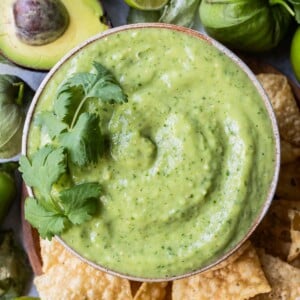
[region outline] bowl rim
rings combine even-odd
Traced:
[[[129,275],[100,265],[93,262],[82,256],[70,246],[59,236],[54,236],[64,247],[84,262],[101,271],[107,272],[109,274],[119,276],[127,279],[136,281],[155,282],[168,281],[180,279],[205,272],[217,267],[220,263],[224,262],[242,246],[246,242],[262,220],[271,205],[277,184],[280,166],[280,140],[277,122],[271,103],[264,89],[254,74],[246,64],[235,54],[221,43],[206,35],[198,31],[177,25],[162,23],[140,23],[138,24],[130,24],[108,29],[88,39],[74,48],[60,59],[52,69],[48,73],[38,88],[32,101],[25,120],[22,138],[22,149],[21,154],[26,156],[27,150],[27,143],[30,127],[36,106],[41,95],[48,83],[61,66],[88,45],[99,40],[103,39],[108,36],[120,32],[135,29],[140,29],[157,28],[180,32],[202,40],[210,44],[224,54],[245,73],[258,92],[270,119],[274,141],[275,155],[274,168],[274,172],[266,198],[257,214],[251,226],[244,237],[232,248],[221,255],[216,259],[204,266],[195,270],[178,275],[167,277],[154,278]],[[34,196],[32,188],[26,185],[26,188],[29,196]]]

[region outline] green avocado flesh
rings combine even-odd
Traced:
[[[182,32],[159,28],[137,28],[110,34],[93,42],[67,60],[54,74],[43,90],[34,113],[52,109],[57,89],[62,82],[76,72],[91,72],[93,60],[101,63],[113,73],[128,96],[128,103],[121,105],[112,105],[93,100],[86,103],[84,110],[100,113],[101,127],[108,146],[98,163],[84,168],[72,167],[71,172],[75,183],[99,181],[104,191],[100,199],[100,212],[91,221],[71,228],[60,236],[66,243],[86,259],[117,272],[132,276],[148,278],[165,278],[193,271],[214,261],[235,246],[245,235],[260,213],[274,175],[276,156],[272,125],[264,104],[254,85],[243,71],[221,52],[203,40]],[[41,129],[32,124],[29,135],[28,151],[29,155],[49,141],[49,136]]]
[[[22,66],[34,69],[48,70],[52,67],[70,50],[90,37],[107,29],[107,25],[102,23],[103,11],[99,0],[84,0],[76,1],[76,6],[73,0],[60,0],[67,11],[69,20],[66,29],[56,38],[50,42],[40,45],[32,45],[28,44],[28,32],[22,33],[23,39],[20,39],[20,33],[16,26],[13,11],[15,0],[0,1],[0,9],[1,13],[0,24],[0,52],[6,57],[15,63]],[[44,39],[52,40],[51,32],[46,32],[52,26],[44,20],[47,24],[41,25],[46,31],[43,35],[36,35],[34,40],[30,39],[32,44],[40,43]],[[24,42],[24,35],[26,36],[27,41]]]

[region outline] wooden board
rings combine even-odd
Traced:
[[[22,216],[23,234],[24,244],[26,248],[29,258],[31,264],[34,272],[37,276],[38,275],[42,274],[42,262],[40,253],[40,249],[39,236],[36,230],[32,228],[28,222],[24,219],[24,215],[23,210],[24,205],[22,205]],[[255,74],[264,73],[275,73],[280,74],[280,72],[272,66],[264,63],[255,59],[243,57],[243,61],[250,67]],[[291,86],[296,99],[300,109],[300,89],[294,81],[288,80]],[[23,186],[22,194],[23,204],[25,199],[27,195],[25,186]]]

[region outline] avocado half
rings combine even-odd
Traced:
[[[69,17],[69,23],[67,28],[62,35],[53,41],[43,45],[30,45],[22,42],[16,33],[16,29],[13,12],[13,6],[16,0],[0,1],[0,9],[1,13],[0,24],[0,52],[9,59],[18,65],[33,69],[44,70],[48,70],[65,55],[68,51],[88,38],[107,29],[109,25],[102,23],[103,13],[102,6],[98,0],[61,0],[67,10]]]

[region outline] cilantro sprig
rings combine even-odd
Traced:
[[[103,143],[100,127],[100,118],[99,113],[87,112],[83,109],[85,102],[92,98],[107,103],[122,103],[127,102],[127,97],[111,72],[99,63],[94,62],[95,73],[77,73],[65,81],[59,88],[53,111],[44,111],[39,113],[34,121],[36,125],[45,129],[52,140],[52,144],[47,144],[39,149],[29,158],[23,155],[20,159],[20,170],[27,185],[34,188],[35,197],[28,197],[25,202],[25,218],[37,229],[42,238],[48,238],[61,233],[70,226],[80,224],[89,220],[97,211],[101,190],[99,183],[89,182],[63,187],[57,192],[53,192],[54,185],[59,186],[59,181],[65,176],[72,182],[69,170],[71,164],[83,167],[96,162],[102,153]]]
[[[73,186],[69,188],[61,190],[57,196],[52,196],[51,191],[53,186],[61,177],[66,172],[67,166],[66,154],[63,147],[56,148],[51,145],[46,145],[38,150],[33,156],[31,160],[24,156],[20,157],[20,170],[27,185],[33,186],[38,198],[28,197],[25,202],[25,219],[29,221],[32,225],[38,229],[41,237],[50,239],[54,234],[59,234],[71,224],[80,224],[89,220],[93,214],[97,211],[97,202],[101,194],[101,189],[99,183],[85,183]]]
[[[90,99],[97,99],[102,102],[111,103],[122,103],[127,102],[127,97],[118,83],[110,71],[100,64],[94,61],[93,65],[96,73],[77,73],[65,81],[60,87],[57,94],[57,98],[54,103],[54,112],[45,111],[38,114],[35,120],[36,124],[45,128],[52,139],[57,139],[59,144],[63,145],[67,150],[70,156],[72,163],[81,167],[97,161],[98,158],[102,152],[102,145],[101,132],[99,124],[100,120],[99,115],[89,112],[82,112],[85,103]]]

